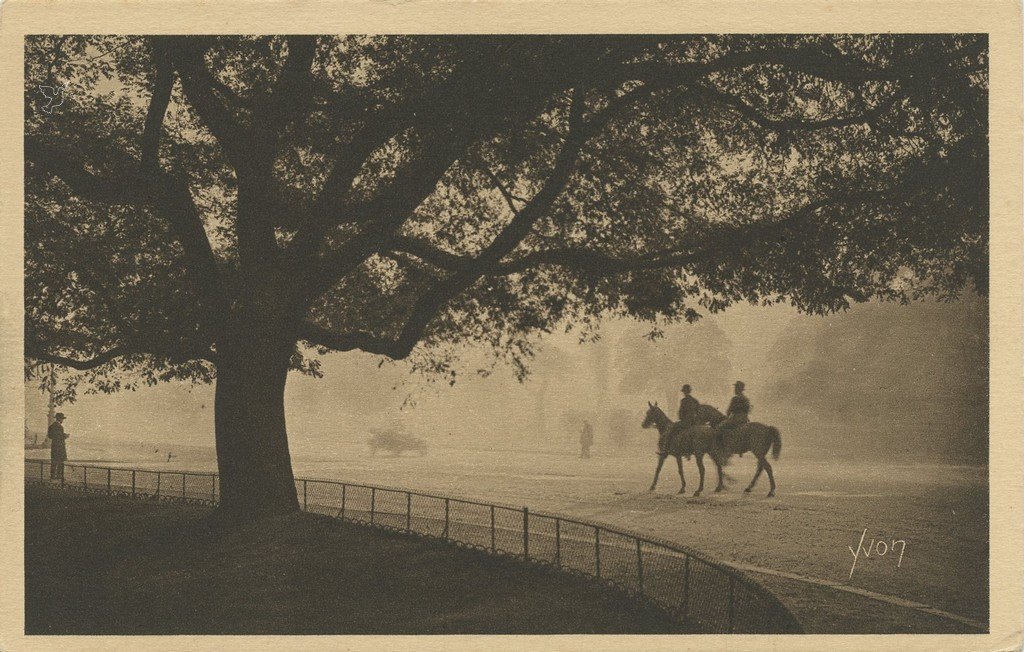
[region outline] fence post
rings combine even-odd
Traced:
[[[134,498],[136,495],[136,470],[132,469],[132,497]]]
[[[157,471],[157,481],[156,494],[154,494],[158,497],[160,496],[161,488],[161,476],[162,476],[161,472]]]
[[[211,477],[211,503],[215,505],[217,501],[216,496],[217,474],[213,474]]]
[[[449,498],[445,498],[444,501],[445,510],[444,511],[444,520],[443,539],[447,540],[449,535],[449,524],[450,502]]]
[[[346,504],[347,484],[342,484],[342,494],[341,517],[343,521],[345,518]]]
[[[40,461],[39,466],[40,470],[39,474],[41,482],[45,482],[44,475],[44,463]]]
[[[303,511],[308,511],[307,507],[308,503],[307,480],[303,478],[302,482],[303,486]]]
[[[109,467],[107,470],[107,492],[109,496],[111,493],[111,470]]]
[[[406,493],[407,501],[406,527],[406,532],[407,534],[411,533],[411,493],[407,491]]]
[[[373,525],[375,520],[375,502],[376,488],[372,487],[371,490],[371,501],[370,520],[370,524]]]
[[[490,548],[492,554],[496,552],[496,534],[495,511],[495,506],[491,504],[490,509]]]
[[[684,620],[688,619],[689,594],[690,557],[687,553],[684,557],[684,577],[683,598],[682,619]]]
[[[87,469],[88,467],[83,466],[83,488],[88,489],[87,474]]]
[[[600,528],[596,526],[594,527],[595,534],[595,564],[596,576],[599,580],[601,577],[600,542]]]
[[[643,596],[644,592],[644,581],[643,564],[641,540],[637,537],[636,542],[637,563],[638,579],[638,586],[640,595]]]
[[[187,474],[183,473],[181,474],[182,480],[182,499],[185,500],[186,498],[186,475]]]
[[[560,524],[561,522],[559,518],[555,518],[555,559],[556,567],[561,568],[561,557],[560,534]]]
[[[523,509],[523,538],[524,560],[529,560],[529,512],[528,508],[524,506]]]
[[[735,580],[734,576],[730,574],[729,579],[728,606],[728,632],[732,633],[734,629],[734,590]]]

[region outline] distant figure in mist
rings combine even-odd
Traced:
[[[64,465],[67,458],[67,453],[65,441],[69,436],[64,430],[63,425],[66,416],[62,413],[58,412],[55,416],[54,422],[49,426],[47,436],[51,441],[51,456],[50,479],[64,479]]]
[[[751,409],[751,405],[749,400],[744,394],[745,384],[741,381],[737,381],[734,385],[734,395],[730,402],[726,412],[726,418],[718,425],[717,430],[718,447],[724,447],[727,433],[749,422],[749,413]]]
[[[590,449],[594,441],[593,429],[589,421],[584,421],[584,422],[580,437],[581,453],[581,458],[590,458]]]
[[[167,462],[170,462],[172,458],[176,457],[176,455],[171,452],[168,452],[167,457]]]

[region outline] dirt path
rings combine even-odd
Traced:
[[[369,459],[355,453],[331,462],[297,462],[297,473],[443,492],[568,514],[646,533],[698,549],[722,561],[754,573],[781,596],[811,632],[972,632],[988,621],[988,530],[987,471],[983,468],[933,465],[845,464],[787,456],[775,463],[779,495],[769,500],[764,476],[752,495],[741,492],[754,469],[752,458],[737,459],[726,469],[732,481],[724,494],[711,493],[716,478],[710,463],[704,496],[692,498],[698,479],[693,460],[686,462],[687,495],[678,495],[679,478],[673,465],[666,465],[656,494],[645,491],[654,469],[654,456],[599,457],[584,461],[563,454],[436,451],[423,458]],[[902,561],[892,554],[860,556],[851,577],[852,554],[866,529],[864,547],[883,540],[887,549],[897,540],[906,541]]]
[[[982,632],[987,631],[987,624],[979,621],[961,616],[921,603],[893,596],[878,593],[845,585],[832,581],[816,578],[740,563],[731,563],[730,565],[740,570],[752,573],[775,576],[821,586],[862,596],[882,602],[959,622],[975,628]]]

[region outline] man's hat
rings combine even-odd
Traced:
[[[685,384],[684,386],[683,384],[682,391],[685,392],[690,392],[692,388],[691,387],[689,384]]]
[[[739,389],[743,389],[745,388],[745,384],[741,381],[737,381],[733,386]]]
[[[60,412],[59,412],[55,414],[55,419],[62,419],[66,418],[64,414]]]

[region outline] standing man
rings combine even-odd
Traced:
[[[64,479],[64,464],[67,458],[67,454],[65,440],[70,436],[64,432],[63,425],[66,416],[62,413],[58,412],[55,416],[54,422],[49,426],[48,431],[47,438],[51,439],[51,460],[50,479]]]
[[[691,396],[692,387],[688,384],[684,384],[682,388],[684,395],[680,402],[678,414],[680,422],[683,428],[690,428],[697,423],[698,416],[699,402]]]
[[[737,381],[734,385],[734,395],[731,400],[727,409],[726,418],[718,427],[716,436],[720,447],[725,447],[725,433],[749,422],[749,413],[751,409],[751,405],[749,400],[744,394],[745,384],[741,381]]]
[[[585,420],[583,426],[580,438],[581,450],[581,458],[590,458],[590,449],[594,439],[592,426],[589,422]]]

